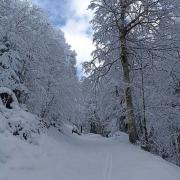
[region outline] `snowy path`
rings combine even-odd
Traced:
[[[112,174],[112,154],[108,153],[106,157],[105,168],[105,169],[103,176],[103,180],[111,180]]]
[[[41,137],[39,145],[31,145],[23,143],[23,147],[21,141],[12,139],[9,143],[13,143],[6,149],[7,143],[0,138],[1,145],[0,150],[0,180],[77,180],[180,180],[180,168],[163,160],[159,157],[152,155],[141,150],[139,148],[129,144],[126,135],[122,134],[121,137],[109,139],[94,135],[88,135],[80,137],[75,135],[73,136],[62,136],[52,131],[48,136]],[[1,155],[5,153],[10,154],[2,160]],[[4,147],[4,152],[2,147]]]

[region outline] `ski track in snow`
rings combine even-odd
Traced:
[[[107,153],[105,161],[105,166],[103,176],[103,180],[111,180],[112,176],[112,162],[113,164],[112,159],[112,154],[111,153]]]

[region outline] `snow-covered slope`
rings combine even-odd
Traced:
[[[35,115],[24,110],[20,107],[18,102],[14,94],[10,89],[6,88],[0,88],[0,94],[5,92],[9,94],[13,98],[13,102],[11,104],[12,109],[10,109],[6,108],[1,99],[0,97],[0,138],[1,138],[6,135],[13,136],[18,136],[20,139],[28,141],[30,143],[35,143],[36,136],[38,136],[38,134],[41,128],[40,123],[40,118],[39,118]],[[0,158],[1,156],[1,148],[0,149]],[[1,140],[0,143],[2,143]],[[7,141],[8,143],[8,138]],[[1,157],[0,160],[1,162]]]
[[[16,138],[6,134],[0,134],[0,180],[10,180],[14,179],[21,180],[92,180],[158,180],[180,180],[180,168],[163,160],[161,158],[148,153],[141,150],[137,147],[129,144],[126,135],[122,133],[120,137],[106,138],[96,135],[92,135],[92,134],[80,136],[73,134],[73,135],[66,131],[66,135],[62,135],[52,128],[47,134],[40,135],[39,139],[39,143],[35,145],[29,144]]]

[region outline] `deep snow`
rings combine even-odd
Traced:
[[[74,134],[72,135],[70,131],[65,130],[65,135],[63,135],[53,129],[51,129],[48,133],[40,136],[38,140],[39,144],[35,145],[29,144],[7,133],[0,134],[0,180],[73,180],[148,180],[180,180],[180,168],[172,164],[165,161],[159,157],[143,151],[138,147],[129,144],[128,142],[127,135],[121,133],[120,137],[106,138],[96,135],[92,135],[92,134],[80,136]]]

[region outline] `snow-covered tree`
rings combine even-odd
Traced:
[[[96,45],[96,49],[94,52],[94,60],[90,64],[94,66],[96,59],[101,64],[109,69],[116,61],[120,61],[121,66],[123,70],[122,74],[124,81],[124,90],[126,101],[127,115],[129,130],[129,139],[132,143],[136,142],[137,136],[135,125],[135,119],[133,103],[132,99],[132,81],[130,71],[131,71],[130,67],[133,62],[132,60],[139,42],[146,42],[153,41],[154,35],[160,30],[160,26],[167,27],[167,24],[169,24],[169,19],[173,18],[172,11],[175,7],[173,2],[154,1],[148,0],[149,1],[125,0],[95,0],[91,2],[89,8],[93,10],[95,14],[94,18],[91,23],[92,23],[94,31],[94,41]]]
[[[81,99],[80,96],[81,92],[80,83],[76,74],[76,55],[65,41],[64,35],[61,30],[53,27],[49,22],[44,12],[27,1],[13,0],[4,0],[0,5],[0,29],[1,35],[0,40],[1,50],[0,48],[1,76],[1,86],[8,87],[21,95],[20,102],[26,104],[29,110],[43,118],[47,125],[52,124],[52,121],[59,123],[70,119],[72,122],[77,121],[81,118],[78,112],[81,110],[80,103]]]

